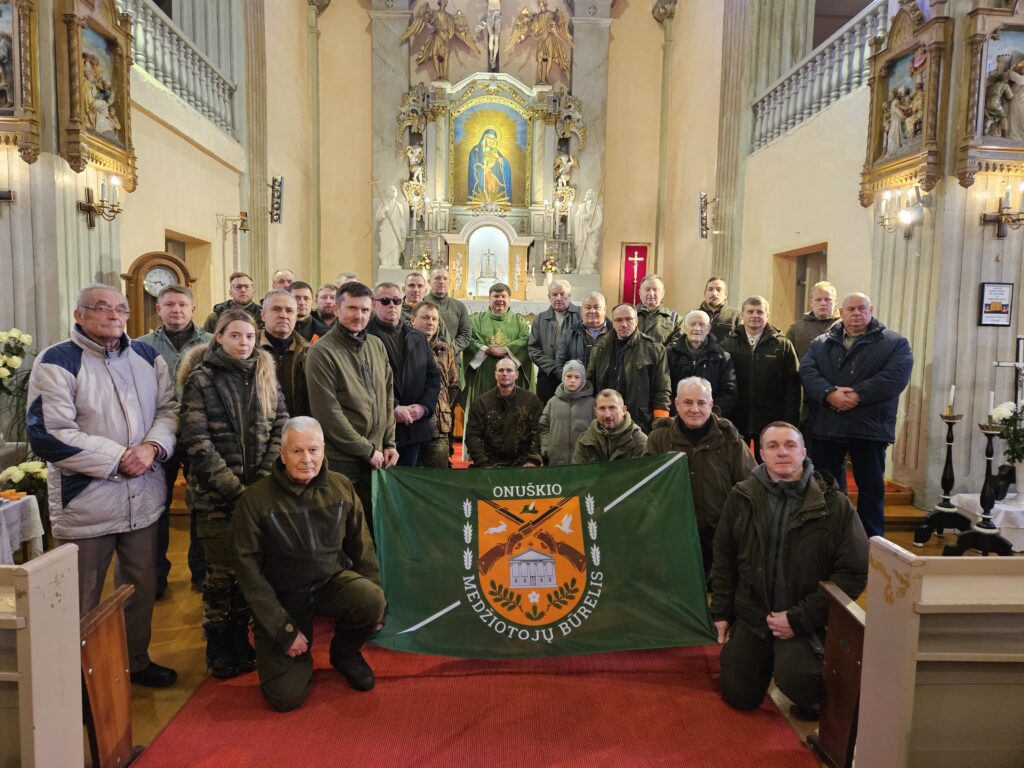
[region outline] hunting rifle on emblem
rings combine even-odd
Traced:
[[[515,563],[520,562],[519,551],[530,536],[535,538],[540,547],[551,552],[551,557],[529,547],[524,553],[533,552],[544,557],[549,557],[553,575],[554,554],[567,559],[577,571],[584,571],[587,563],[586,556],[570,544],[555,538],[549,531],[544,530],[540,527],[575,497],[571,496],[562,499],[536,518],[527,520],[491,500],[482,498],[482,502],[489,506],[504,518],[517,526],[511,532],[503,542],[498,542],[478,558],[478,567],[481,574],[486,574],[504,556],[516,556]],[[560,523],[553,526],[564,533],[571,533],[572,513],[563,516]],[[486,529],[485,534],[499,535],[505,532],[503,520],[499,525]],[[524,509],[524,513],[529,513],[532,507],[535,512],[536,506],[532,503]],[[525,588],[536,585],[516,585],[514,578],[512,584],[517,588]],[[510,563],[513,575],[520,566]]]

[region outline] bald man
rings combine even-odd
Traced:
[[[870,298],[862,293],[851,293],[841,301],[839,322],[813,341],[802,360],[799,372],[810,408],[808,420],[812,442],[812,460],[817,468],[833,474],[843,492],[847,491],[845,457],[849,454],[859,494],[857,512],[869,537],[884,534],[884,472],[886,449],[895,439],[895,427],[899,396],[908,385],[914,361],[908,340],[876,320]]]

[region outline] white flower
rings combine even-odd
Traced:
[[[17,467],[12,466],[5,469],[0,473],[0,483],[4,483],[9,482],[13,474]]]
[[[48,470],[45,466],[43,468],[35,472],[36,477],[42,480],[48,480]]]
[[[2,331],[0,331],[0,343],[4,343],[8,340],[9,336],[8,332]]]
[[[541,596],[535,591],[533,591],[528,594],[528,599],[530,602],[535,604],[539,602]]]
[[[16,340],[21,339],[22,333],[19,329],[15,328],[11,328],[7,334],[8,338],[12,340]]]
[[[25,472],[16,467],[14,467],[12,472],[8,480],[15,486],[21,482],[25,477]]]
[[[27,462],[23,462],[17,466],[18,468],[26,472],[37,472],[45,467],[44,463],[40,461],[29,461]]]
[[[32,344],[32,336],[28,334],[22,334],[20,340],[24,346],[28,346]]]
[[[14,370],[16,370],[22,366],[23,360],[22,358],[16,356],[7,357],[7,366]]]
[[[5,367],[0,366],[0,379],[8,379],[11,375],[11,371]]]
[[[996,422],[1000,422],[1013,417],[1016,412],[1016,408],[1013,402],[1009,401],[996,405],[992,412],[992,419]]]

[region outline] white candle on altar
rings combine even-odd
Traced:
[[[100,191],[100,202],[106,202],[107,198],[107,186],[106,182],[101,182]]]
[[[951,386],[947,406],[951,414],[954,405],[955,395],[955,384]]]
[[[568,206],[566,224],[566,231],[567,237],[570,237],[572,233],[572,209],[573,203],[570,199]]]
[[[989,413],[990,421],[994,410],[994,391],[990,391],[989,402]]]

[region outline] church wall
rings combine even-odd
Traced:
[[[700,240],[698,230],[698,194],[704,190],[710,198],[715,197],[720,109],[720,89],[722,62],[723,3],[680,3],[671,27],[674,40],[671,62],[668,149],[668,182],[666,198],[664,254],[660,256],[660,266],[666,285],[666,303],[681,314],[700,305],[707,277],[711,275],[712,239]]]
[[[773,277],[774,255],[824,242],[828,244],[827,275],[841,295],[854,291],[870,292],[872,271],[872,212],[861,207],[857,196],[867,131],[868,89],[863,87],[772,143],[748,156],[744,192],[742,247],[739,284],[730,288],[730,303],[738,306],[745,296],[758,293],[773,301]]]
[[[618,302],[621,268],[621,246],[623,242],[645,242],[654,247],[656,221],[662,42],[662,30],[651,14],[650,3],[645,0],[619,0],[613,7],[609,46],[606,145],[606,176],[603,189],[604,209],[604,230],[600,262],[601,284],[610,306]],[[587,162],[586,151],[580,154],[580,163]]]
[[[371,115],[372,101],[370,20],[368,14],[369,0],[346,0],[332,3],[319,18],[320,40],[321,209],[321,261],[324,280],[333,280],[340,271],[353,271],[365,280],[370,280],[372,239],[371,222]]]
[[[284,195],[281,222],[268,224],[269,272],[285,267],[292,268],[299,279],[315,282],[318,276],[311,273],[311,202],[310,185],[312,132],[311,119],[310,76],[308,58],[309,42],[306,3],[267,2],[265,6],[266,41],[267,137],[267,185],[273,176],[284,176]],[[258,292],[265,287],[257,286]]]

